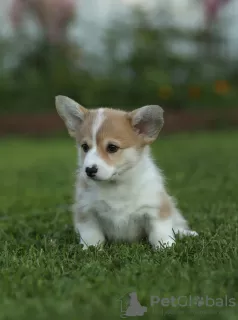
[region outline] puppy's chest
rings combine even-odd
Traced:
[[[130,192],[130,197],[127,193],[121,194],[120,192],[112,193],[108,192],[107,194],[99,193],[95,193],[91,195],[91,202],[92,210],[98,222],[104,233],[109,239],[131,241],[135,241],[139,239],[143,236],[145,228],[146,222],[146,208],[145,203],[142,198],[131,193]]]
[[[108,238],[111,239],[130,241],[138,240],[142,235],[145,222],[145,216],[143,211],[138,206],[139,204],[127,199],[114,199],[114,201],[109,201],[112,199],[108,199],[99,201],[98,209],[96,212],[96,216],[101,227]]]

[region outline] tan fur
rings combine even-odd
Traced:
[[[133,147],[140,148],[141,144],[141,141],[139,137],[133,129],[127,117],[127,113],[122,111],[117,110],[105,109],[104,116],[105,114],[105,119],[100,128],[97,135],[97,139],[98,151],[103,160],[110,165],[112,165],[117,162],[120,162],[120,158],[122,154],[122,150],[128,148]],[[113,154],[109,154],[106,150],[108,143],[114,144],[120,148],[117,152]]]
[[[159,216],[161,219],[165,219],[171,216],[173,208],[172,203],[170,198],[166,192],[162,192],[164,193],[160,194],[161,200],[161,204],[159,212]]]
[[[92,127],[97,115],[97,110],[90,110],[90,111],[83,113],[85,114],[85,118],[83,123],[79,126],[76,129],[76,141],[81,144],[85,143],[85,142],[89,144],[89,147],[92,142]]]
[[[123,148],[124,149],[131,147],[136,147],[139,151],[143,146],[143,140],[133,129],[129,118],[127,113],[123,111],[105,108],[104,111],[104,115],[105,119],[102,124],[98,131],[97,136],[97,150],[103,160],[110,165],[113,165],[113,163],[120,161],[121,152]],[[92,130],[93,124],[96,118],[98,110],[93,110],[85,114],[85,119],[83,123],[76,131],[76,139],[78,143],[82,144],[86,142],[91,148],[92,144]],[[106,150],[108,143],[116,144],[120,149],[114,154],[109,154]]]

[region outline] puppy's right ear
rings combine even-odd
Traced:
[[[60,116],[64,121],[69,133],[71,137],[75,137],[75,134],[76,130],[84,120],[85,116],[89,111],[73,100],[65,96],[60,95],[55,97],[55,103],[57,111]]]

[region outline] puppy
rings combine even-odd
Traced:
[[[77,175],[75,202],[73,207],[74,225],[76,231],[80,236],[80,242],[84,248],[103,245],[106,239],[112,241],[135,242],[145,237],[155,249],[169,247],[175,243],[175,234],[196,236],[196,232],[190,230],[186,221],[178,210],[172,197],[167,193],[164,183],[162,174],[153,161],[150,151],[150,146],[157,138],[164,123],[163,116],[163,109],[155,105],[145,106],[130,112],[106,108],[88,110],[68,97],[62,96],[56,96],[56,107],[59,114],[64,121],[69,133],[76,141],[79,159]]]

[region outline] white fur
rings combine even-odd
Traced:
[[[97,117],[96,115],[95,121],[92,128],[92,138],[93,138],[91,150],[86,155],[83,168],[83,169],[85,173],[86,167],[91,167],[94,165],[96,165],[98,169],[97,175],[97,179],[102,180],[108,180],[114,173],[114,169],[113,167],[108,165],[99,155],[97,151],[97,142],[96,140],[97,134],[105,118],[104,111],[101,107],[97,112]]]
[[[104,111],[101,107],[97,112],[97,115],[94,123],[92,129],[93,142],[93,146],[96,147],[96,137],[98,132],[100,128],[103,123],[104,119],[105,121]]]
[[[104,243],[106,238],[110,240],[132,242],[140,240],[144,236],[148,236],[149,241],[154,248],[160,248],[164,246],[170,246],[175,242],[173,230],[181,235],[197,235],[196,232],[189,230],[186,220],[182,216],[173,202],[173,213],[169,218],[165,219],[159,218],[159,210],[162,200],[159,195],[165,191],[163,178],[161,173],[152,160],[149,147],[146,147],[142,154],[138,155],[133,148],[126,150],[125,158],[128,160],[113,170],[117,177],[114,181],[89,181],[89,188],[86,190],[81,186],[82,172],[78,172],[78,181],[76,191],[76,203],[74,207],[74,217],[75,229],[80,235],[80,241],[86,249],[90,245],[96,246]]]
[[[80,235],[80,241],[86,249],[90,245],[96,246],[104,243],[105,239],[132,242],[139,240],[146,235],[153,248],[159,248],[164,245],[171,246],[174,242],[174,232],[182,236],[197,235],[195,231],[189,230],[187,223],[177,208],[172,198],[167,195],[164,185],[163,176],[151,158],[149,146],[144,147],[143,151],[138,151],[134,146],[121,150],[121,155],[118,161],[113,166],[109,166],[100,156],[97,151],[97,134],[106,117],[104,109],[99,109],[92,127],[92,148],[87,152],[83,165],[81,161],[81,150],[79,150],[79,169],[77,177],[75,204],[73,208],[75,229]],[[144,106],[128,114],[132,121],[132,125],[138,134],[142,134],[146,139],[145,141],[155,141],[163,125],[163,110],[160,106]],[[67,97],[56,96],[56,108],[66,125],[71,136],[75,137],[76,127],[83,122],[86,109]],[[98,170],[95,177],[91,180],[85,173],[85,169],[94,165],[98,166]],[[166,213],[159,215],[164,202],[164,196],[170,202]]]

